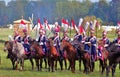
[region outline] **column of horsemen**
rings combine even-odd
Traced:
[[[102,51],[103,53],[102,49],[103,49],[104,46],[106,49],[110,43],[110,41],[108,37],[107,38],[107,33],[108,33],[105,29],[102,33],[102,37],[99,39],[103,42],[103,46],[102,48],[102,46],[100,46],[98,47],[97,43],[97,39],[95,35],[95,31],[96,30],[92,29],[90,31],[90,36],[88,36],[84,33],[81,34],[80,32],[76,30],[75,32],[76,32],[73,38],[73,40],[76,40],[82,43],[83,45],[84,43],[84,50],[88,52],[91,57],[91,61],[93,61],[93,62],[97,60],[97,58],[101,58],[101,59],[103,58]],[[67,32],[63,32],[63,35],[61,39],[60,34],[60,30],[56,30],[56,26],[54,29],[52,40],[53,40],[53,45],[56,49],[58,52],[59,54],[60,48],[61,40],[67,40],[65,41],[71,42],[72,41],[70,37],[68,36],[68,32],[66,31]],[[16,32],[14,38],[15,41],[22,43],[25,49],[25,53],[26,55],[30,55],[31,54],[30,51],[30,45],[29,40],[30,42],[31,38],[28,34],[27,36],[27,30],[25,29],[23,29],[24,37],[22,37],[19,35],[20,34]],[[48,49],[46,45],[46,41],[48,40],[48,37],[47,37],[45,29],[40,29],[39,32],[39,37],[36,41],[38,42],[40,46],[42,46],[43,53],[46,54],[48,51]],[[113,40],[114,43],[118,43],[117,44],[119,48],[120,40],[120,29],[118,29],[117,33],[118,37]],[[63,50],[61,54],[64,55],[63,51],[64,52]],[[73,45],[75,48],[74,44]]]

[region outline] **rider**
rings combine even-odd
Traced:
[[[46,47],[46,41],[47,39],[45,35],[45,30],[40,30],[39,33],[39,37],[38,42],[41,47],[42,45],[42,47],[44,54],[46,54],[46,50],[47,52]]]
[[[96,46],[97,41],[96,36],[94,34],[94,30],[91,30],[90,35],[90,37],[87,37],[85,41],[85,45],[84,49],[90,53],[91,55],[92,61],[95,61],[96,57],[96,52],[97,44]]]
[[[59,54],[60,52],[60,39],[59,34],[60,33],[56,32],[54,34],[53,44],[56,49],[58,52]]]
[[[74,40],[76,40],[80,42],[82,41],[82,36],[79,32],[79,31],[76,30],[76,34],[74,36]]]
[[[30,40],[30,36],[28,35],[27,34],[27,30],[25,29],[23,29],[24,36],[23,37],[22,42],[25,49],[25,54],[30,54],[30,43],[29,45]]]
[[[119,28],[117,32],[118,36],[118,37],[113,40],[114,44],[115,42],[117,46],[120,47],[120,30]]]
[[[21,37],[17,31],[16,31],[14,36],[14,40],[17,42],[21,42]]]
[[[70,39],[67,34],[67,32],[63,32],[63,36],[62,40],[65,39],[63,40],[70,41]]]
[[[103,47],[107,48],[110,43],[110,41],[107,37],[107,31],[105,29],[102,33],[102,38],[100,40],[102,43],[102,45],[98,46],[98,55],[101,59],[102,57],[103,59],[102,54]]]

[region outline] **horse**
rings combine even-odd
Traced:
[[[57,69],[57,61],[59,61],[60,67],[62,71],[64,69],[62,68],[63,66],[61,58],[60,60],[60,55],[56,48],[53,46],[53,42],[52,38],[49,38],[47,42],[48,56],[48,67],[49,65],[48,71],[51,71],[51,69],[53,73],[54,71],[54,67],[56,71]],[[55,66],[54,64],[55,61]]]
[[[110,77],[109,76],[110,69],[112,69],[112,77],[114,77],[115,72],[117,64],[120,62],[120,48],[113,42],[111,42],[107,49],[109,52],[108,56],[109,64],[106,69],[106,77]]]
[[[5,41],[4,46],[4,50],[5,52],[8,51],[7,58],[11,58],[10,59],[12,63],[12,68],[14,71],[15,67],[15,62],[17,58],[16,59],[15,53],[14,55],[12,51],[13,45],[13,41]]]
[[[25,51],[23,46],[22,43],[21,43],[14,41],[13,43],[12,52],[16,57],[16,62],[15,60],[16,67],[16,71],[18,69],[18,65],[20,61],[20,69],[21,71],[24,70],[24,61],[25,59],[29,59],[32,65],[32,71],[34,68],[34,64],[32,59],[32,55],[28,56],[25,54]]]
[[[104,42],[101,40],[99,40],[98,43],[98,52],[101,53],[101,57],[98,56],[97,59],[99,60],[100,64],[99,66],[103,68],[102,69],[101,73],[102,75],[104,71],[107,67],[107,63],[108,55],[108,51],[104,46]]]
[[[76,52],[74,48],[71,43],[67,42],[66,40],[62,40],[62,42],[60,48],[61,50],[65,50],[66,51],[68,60],[70,64],[70,66],[72,73],[75,73],[75,60]]]
[[[78,41],[79,40],[74,40],[71,42],[77,52],[76,57],[77,60],[78,58],[79,62],[79,69],[81,72],[81,59],[83,61],[84,69],[84,73],[86,73],[86,74],[90,72],[91,70],[90,56],[90,54],[86,51],[84,49],[84,44],[83,43]]]
[[[42,70],[42,61],[43,63],[42,59],[44,58],[45,64],[45,68],[47,68],[47,64],[46,57],[47,59],[47,54],[44,53],[41,46],[39,46],[39,43],[37,41],[33,40],[33,42],[31,44],[30,50],[33,51],[34,51],[35,55],[34,56],[36,63],[36,67],[37,65],[38,70]]]

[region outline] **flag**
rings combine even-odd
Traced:
[[[63,25],[65,25],[69,26],[69,25],[68,21],[63,18],[62,17],[62,21],[61,19]],[[63,27],[63,26],[62,25],[62,27]]]
[[[120,27],[120,21],[117,23],[118,27]]]
[[[94,20],[93,27],[93,29],[95,29],[97,21],[98,20]]]
[[[19,27],[20,28],[28,29],[27,28],[26,23],[22,20],[21,21]]]
[[[39,17],[38,19],[38,23],[39,29],[43,29],[43,25],[41,23]]]
[[[80,34],[84,33],[85,32],[82,26],[79,26],[79,30]]]
[[[81,18],[79,19],[79,23],[78,27],[81,26],[81,25],[83,21],[83,19]]]
[[[86,30],[84,31],[86,31],[90,23],[88,22],[87,21],[84,29]]]
[[[50,25],[49,27],[47,19],[44,18],[44,23],[48,30],[50,30]]]
[[[76,29],[76,25],[73,19],[71,19],[71,24],[74,29]]]
[[[61,21],[62,22],[62,26],[65,32],[68,30],[69,26],[68,20],[65,20],[63,17]]]
[[[97,20],[96,25],[98,28],[99,31],[100,29],[100,25],[98,21]]]

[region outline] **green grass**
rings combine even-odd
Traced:
[[[70,72],[72,71],[65,70],[61,71],[59,65],[58,66],[58,70],[54,72],[48,72],[47,69],[42,68],[44,69],[41,71],[37,71],[36,66],[35,67],[35,68],[32,72],[31,67],[31,65],[29,61],[27,59],[25,62],[24,67],[24,71],[20,71],[12,70],[12,65],[9,59],[6,59],[7,52],[5,52],[3,51],[4,45],[4,43],[2,42],[0,42],[0,54],[1,58],[0,71],[0,77],[105,77],[105,73],[102,75],[100,74],[98,64],[99,66],[99,62],[96,62],[95,66],[95,70],[94,72],[87,75],[83,73],[83,71],[79,71],[78,68],[78,62],[76,62],[76,73],[74,74]],[[0,29],[0,40],[8,40],[8,35],[12,35],[12,33],[13,35],[12,30],[6,29]],[[118,77],[120,77],[120,73],[119,75],[120,72],[118,68],[118,66],[116,72],[115,76]],[[112,33],[114,32],[109,32],[111,33],[107,36],[111,37],[111,39],[115,38],[112,36],[116,36]],[[34,35],[34,33],[32,33],[32,38]],[[98,33],[98,35],[99,37],[101,33]],[[82,70],[83,70],[83,64],[82,66]],[[44,67],[44,63],[43,66]],[[72,34],[73,36],[73,33]]]

